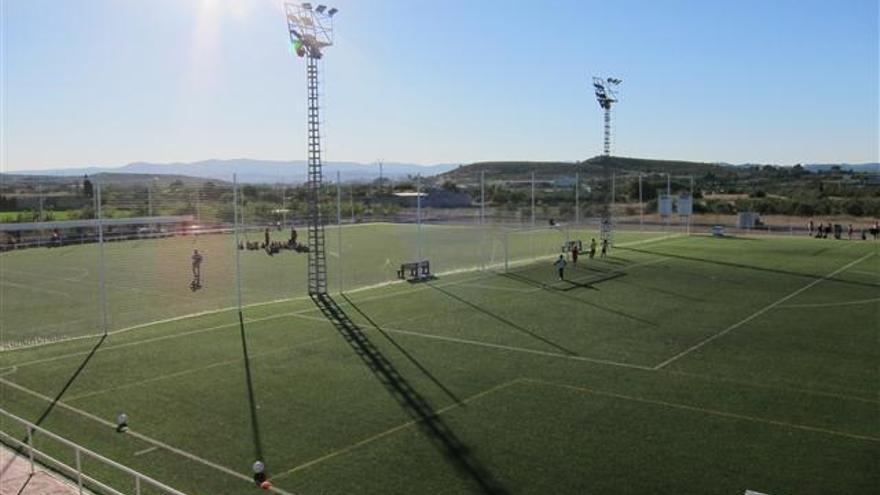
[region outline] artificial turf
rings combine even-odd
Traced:
[[[603,259],[583,259],[559,282],[548,259],[494,271],[466,271],[419,284],[396,284],[332,296],[339,309],[356,327],[355,338],[346,339],[307,298],[247,307],[245,321],[261,450],[276,488],[289,493],[461,493],[493,491],[518,493],[742,493],[747,489],[773,494],[875,493],[880,481],[880,427],[878,387],[880,262],[877,243],[781,237],[732,238],[641,236],[633,234]],[[256,453],[237,312],[220,311],[115,333],[100,343],[95,337],[1,353],[0,385],[5,409],[45,427],[187,493],[240,494],[252,489],[245,480]],[[360,246],[389,246],[389,237],[409,252],[406,235],[389,235],[390,226],[360,229]],[[157,320],[192,308],[169,308],[146,292],[128,294]],[[132,434],[116,434],[109,424],[120,410],[130,415]],[[274,290],[245,284],[251,301],[268,299]],[[366,257],[361,285],[376,283],[381,275],[365,276],[374,261]],[[101,471],[103,478],[121,488],[131,485],[117,474]],[[450,245],[463,249],[452,229],[442,233]],[[394,246],[364,255],[390,258]],[[251,264],[301,259],[249,258]],[[38,435],[47,450],[71,457]],[[460,258],[481,262],[486,256],[467,253]],[[370,352],[382,356],[371,367]]]

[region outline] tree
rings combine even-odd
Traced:
[[[94,194],[92,182],[89,179],[85,174],[82,187],[83,189],[83,195],[88,198],[93,198]]]

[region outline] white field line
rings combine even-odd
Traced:
[[[237,305],[221,308],[202,311],[139,324],[107,332],[110,336],[153,326],[230,311],[237,310]],[[101,334],[89,334],[79,336],[62,338],[37,342],[30,344],[15,345],[17,343],[0,344],[0,353],[9,351],[35,348],[84,339],[101,337]],[[288,298],[284,298],[242,305],[242,309],[248,309],[263,306],[310,299],[308,295]],[[345,291],[346,295],[385,287],[407,283],[401,280],[393,280],[360,287]],[[682,233],[665,236],[618,244],[618,246],[624,247],[662,241],[672,238],[682,237]],[[448,276],[461,273],[476,272],[482,272],[481,268],[477,266],[463,268],[439,272],[436,276]],[[533,258],[521,259],[509,262],[509,266],[517,266],[534,262],[540,260],[547,260],[547,255]],[[401,296],[401,293],[391,293],[364,299],[358,302]],[[503,268],[504,262],[484,266],[487,271],[492,268]],[[481,273],[469,280],[476,280],[490,276],[488,273]],[[426,289],[417,287],[414,291],[406,291],[406,294]],[[451,282],[452,285],[464,283],[465,279],[460,281]],[[358,224],[355,226],[364,226],[369,224]]]
[[[692,352],[721,337],[750,321],[758,317],[788,300],[793,298],[816,285],[836,275],[876,254],[872,252],[853,261],[822,277],[815,280],[753,313],[744,319],[701,341],[655,366],[654,369],[661,369]]]
[[[851,439],[874,442],[880,442],[880,438],[864,435],[799,424],[753,416],[740,414],[688,405],[615,393],[596,390],[584,387],[555,383],[533,379],[521,379],[522,382],[567,389],[587,394],[613,398],[646,404],[656,405],[671,408],[696,412],[728,418],[766,424],[788,428],[843,437]]]
[[[653,367],[640,365],[566,354],[492,343],[482,341],[443,336],[409,331],[384,326],[380,327],[364,323],[358,323],[357,325],[364,328],[433,340],[476,346],[521,353],[525,353],[549,357],[608,365],[650,371]],[[297,314],[293,316],[298,318],[330,324],[329,320],[323,317]]]
[[[130,429],[125,434],[133,437],[155,446],[196,462],[251,484],[254,482],[250,477],[218,464],[145,435]],[[69,405],[61,401],[55,402],[54,399],[10,381],[0,378],[0,383],[28,394],[49,403],[53,403],[57,406],[75,413],[115,430],[116,426],[114,423],[88,412]],[[273,487],[270,491],[284,495],[294,495],[289,492]]]
[[[58,295],[65,298],[69,299],[71,294],[56,290],[43,288],[38,286],[31,285],[21,284],[0,279],[0,284],[12,287],[20,288],[51,295]]]
[[[840,306],[857,305],[880,302],[880,298],[871,298],[869,299],[856,300],[841,302],[818,303],[806,304],[786,304],[778,306],[781,308],[816,308]]]
[[[107,388],[70,396],[64,400],[71,402],[124,389],[136,387],[169,379],[176,378],[220,367],[226,366],[243,362],[243,358],[240,356],[237,358],[226,360],[195,368],[190,368],[177,372],[155,376],[141,380]],[[310,340],[293,345],[272,349],[274,350],[248,355],[251,360],[256,358],[287,351],[330,339],[327,336],[316,339]]]
[[[411,420],[342,448],[338,449],[327,454],[294,467],[278,475],[272,477],[272,479],[281,479],[294,473],[341,455],[346,454],[358,448],[412,426],[422,422],[422,420]],[[519,381],[518,378],[510,381],[497,385],[445,407],[434,411],[434,416],[438,416],[448,411],[513,385]]]
[[[79,282],[85,279],[90,273],[88,269],[82,267],[70,268],[71,270],[75,270],[80,274],[77,276],[72,278],[68,277],[59,277],[36,272],[31,272],[5,267],[0,270],[0,275],[4,272],[12,273],[16,273],[27,276],[29,278],[33,277],[42,278],[54,282],[60,281],[69,282]],[[60,269],[64,269],[62,266]]]
[[[147,339],[114,345],[103,346],[95,352],[105,352],[111,350],[130,347],[166,340],[220,330],[227,328],[240,326],[238,322],[231,322],[224,324],[177,333],[170,334]],[[84,350],[25,362],[16,364],[20,367],[49,362],[79,356],[90,354],[92,350]],[[246,319],[244,323],[257,323],[291,316],[299,313],[312,311],[312,308],[294,312],[277,314],[264,317],[250,319]]]
[[[134,456],[140,456],[154,451],[158,449],[158,447],[157,446],[153,446],[148,448],[138,451],[134,453]]]
[[[852,401],[880,405],[880,400],[872,399],[845,394],[796,387],[766,384],[742,380],[731,379],[702,374],[685,372],[672,370],[663,370],[663,372],[669,374],[695,378],[711,382],[715,382],[728,383],[756,388],[762,388],[772,390],[777,390],[792,393],[801,393],[810,395],[823,396]],[[876,394],[876,392],[863,391],[852,389],[847,390],[851,392],[862,393],[871,393]]]
[[[458,285],[462,287],[478,288],[492,290],[511,292],[524,293],[528,293],[533,292],[533,289],[519,288],[496,286],[484,284],[474,283],[467,283]]]

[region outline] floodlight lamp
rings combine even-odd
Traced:
[[[312,5],[310,3],[306,2],[301,4],[303,8],[307,10],[311,10],[312,9]]]
[[[319,13],[323,13],[324,11],[327,7],[324,5],[318,5],[315,9],[316,12]]]
[[[334,8],[332,8],[328,10],[327,14],[331,17],[333,17],[338,11],[338,9]]]

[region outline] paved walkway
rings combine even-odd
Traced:
[[[29,458],[19,456],[4,446],[0,446],[0,495],[73,495],[78,494],[77,488],[67,482],[63,481],[59,477],[48,472],[38,464],[35,465],[36,471],[31,475]]]

